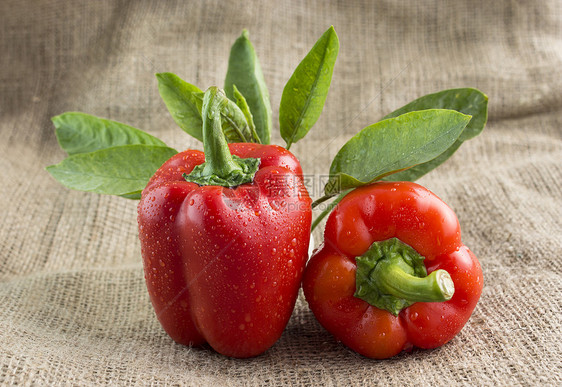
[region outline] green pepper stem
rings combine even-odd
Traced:
[[[221,117],[220,113],[228,101],[222,91],[216,87],[210,87],[205,93],[202,107],[203,125],[202,131],[203,133],[203,141],[206,164],[202,172],[202,176],[209,176],[214,175],[223,178],[227,178],[234,171],[242,169],[233,159],[228,147],[226,139],[222,130]]]
[[[185,181],[192,182],[201,185],[216,185],[226,187],[233,187],[252,182],[255,174],[259,168],[260,159],[252,158],[240,158],[231,154],[222,128],[221,113],[229,101],[223,91],[216,87],[210,87],[204,94],[202,109],[203,129],[202,127],[205,158],[205,163],[196,166],[190,174],[184,174]]]
[[[318,199],[313,202],[311,206],[312,209],[316,208],[317,206],[326,201],[334,197],[337,194],[328,194],[330,195],[325,195]]]
[[[384,293],[392,295],[398,298],[406,300],[412,303],[417,302],[440,302],[450,300],[454,293],[454,284],[448,272],[444,270],[437,270],[424,277],[417,277],[407,273],[398,264],[383,261],[379,263],[371,273],[371,279],[377,282],[380,290]]]
[[[399,314],[401,310],[417,302],[443,302],[451,299],[454,293],[454,284],[449,274],[444,270],[436,270],[429,275],[423,262],[425,258],[418,253],[415,249],[396,238],[392,238],[382,241],[375,241],[363,256],[356,257],[357,268],[356,275],[356,291],[354,296],[365,301],[378,308],[386,310],[395,315]]]

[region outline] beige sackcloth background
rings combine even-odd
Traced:
[[[282,1],[115,1],[0,1],[0,385],[316,385],[320,386],[377,385],[558,385],[562,384],[562,221],[562,1]],[[155,73],[169,71],[202,88],[223,84],[230,47],[243,28],[248,28],[259,57],[271,96],[275,124],[273,142],[284,145],[278,133],[278,108],[284,83],[315,41],[333,23],[342,45],[324,112],[308,136],[292,147],[308,175],[326,175],[331,159],[348,138],[391,111],[424,94],[454,87],[477,87],[489,96],[489,123],[479,138],[466,142],[446,164],[419,180],[455,209],[463,229],[463,241],[477,254],[483,267],[485,284],[480,302],[464,330],[447,345],[431,351],[416,350],[385,361],[368,360],[339,344],[315,321],[301,294],[293,315],[281,339],[261,357],[244,360],[228,359],[210,350],[178,346],[163,332],[152,310],[144,283],[136,221],[136,201],[71,191],[56,183],[43,168],[65,158],[58,147],[50,117],[66,111],[80,111],[124,122],[157,136],[177,149],[202,146],[175,125],[158,94]]]

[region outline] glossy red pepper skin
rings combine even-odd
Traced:
[[[476,257],[461,241],[461,232],[457,217],[447,205],[431,192],[418,184],[407,182],[381,182],[356,189],[346,196],[336,207],[327,219],[324,244],[313,255],[307,266],[303,280],[304,293],[311,309],[318,320],[335,338],[362,355],[379,359],[391,357],[414,346],[422,348],[435,348],[451,340],[463,327],[475,308],[483,287],[483,278],[480,265]],[[445,269],[452,278],[455,288],[454,296],[447,302],[418,302],[404,309],[396,316],[385,310],[379,309],[354,296],[356,285],[356,264],[355,257],[363,255],[375,241],[382,241],[395,237],[412,247],[425,258],[424,263],[428,274],[438,269]]]
[[[182,176],[190,173],[195,166],[204,162],[204,152],[190,150],[177,154],[164,164],[151,179],[144,191],[138,207],[138,223],[146,281],[151,301],[161,325],[176,342],[187,345],[199,345],[207,342],[218,352],[228,356],[244,358],[259,355],[275,343],[284,329],[293,310],[307,257],[311,220],[311,201],[302,181],[302,170],[297,159],[285,149],[274,145],[237,143],[229,145],[230,153],[243,158],[258,158],[262,161],[253,181],[235,188],[215,186],[202,186],[186,181]]]

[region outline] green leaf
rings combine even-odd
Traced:
[[[82,153],[71,155],[58,164],[47,167],[47,171],[58,181],[68,188],[83,191],[115,195],[131,198],[138,198],[140,194],[152,176],[162,164],[178,152],[168,147],[138,144],[107,148],[88,153]]]
[[[195,86],[186,82],[173,73],[160,73],[156,74],[159,92],[171,115],[180,128],[190,135],[201,141],[202,141],[202,121],[201,117],[202,99],[202,90]],[[200,92],[201,96],[197,96]]]
[[[385,119],[395,117],[408,112],[429,109],[451,109],[472,116],[471,120],[459,137],[451,146],[440,155],[434,159],[411,168],[386,177],[383,179],[394,181],[414,181],[443,163],[461,146],[463,142],[476,136],[482,132],[487,120],[487,106],[488,100],[487,96],[477,89],[469,88],[460,88],[447,90],[421,97],[400,108],[386,116]]]
[[[437,167],[442,164],[454,154],[462,144],[464,142],[457,140],[450,147],[441,154],[435,158],[422,164],[416,165],[412,167],[402,171],[397,172],[393,174],[383,177],[383,180],[390,181],[414,181],[418,179],[422,176],[426,174]]]
[[[245,97],[255,123],[256,131],[262,144],[269,144],[270,140],[272,123],[272,111],[268,91],[257,55],[249,39],[248,32],[244,29],[241,36],[236,40],[231,49],[228,68],[225,81],[225,91],[227,96],[232,100],[237,99],[233,88],[234,84]]]
[[[77,112],[67,112],[52,118],[57,139],[62,149],[70,155],[90,152],[115,146],[134,144],[144,144],[151,145],[166,146],[166,144],[157,138],[145,132],[122,123],[93,116],[88,114]]]
[[[260,139],[256,131],[255,126],[251,112],[247,102],[244,96],[240,92],[235,85],[233,85],[234,95],[235,100],[236,104],[240,109],[243,113],[249,126],[250,131],[253,138],[253,142],[261,143]]]
[[[391,174],[431,160],[441,154],[453,144],[470,120],[470,116],[452,110],[436,109],[410,112],[397,117],[384,120],[367,127],[349,140],[340,150],[333,160],[330,170],[330,179],[325,189],[326,195],[333,195],[343,190],[358,187],[373,182]]]
[[[142,190],[133,193],[121,195],[117,195],[119,196],[127,199],[136,200],[140,200],[141,198]]]
[[[303,138],[317,121],[322,111],[330,86],[333,71],[339,48],[339,41],[333,26],[325,32],[298,66],[284,88],[280,105],[279,118],[281,135],[287,144],[287,150],[294,143]]]
[[[252,129],[247,119],[246,115],[236,103],[227,98],[225,94],[220,93],[219,98],[224,98],[220,112],[222,129],[227,141],[230,143],[238,142],[255,143],[259,143],[259,139],[257,136],[256,131]]]
[[[186,132],[201,141],[203,141],[202,128],[202,119],[201,115],[204,93],[196,87],[184,81],[176,75],[171,73],[161,73],[156,75],[159,82],[159,91],[165,103],[177,124]],[[225,97],[227,99],[221,111],[221,119],[223,130],[228,142],[258,142],[254,137],[244,114],[237,104]]]

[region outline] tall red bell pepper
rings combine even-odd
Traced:
[[[219,113],[224,97],[215,87],[205,94],[203,109],[204,153],[192,149],[175,155],[157,171],[144,190],[138,208],[139,231],[146,281],[153,307],[164,329],[177,343],[197,345],[207,342],[218,352],[232,357],[248,357],[258,355],[275,343],[285,327],[293,310],[306,261],[311,221],[311,201],[303,184],[300,164],[290,152],[278,146],[241,143],[227,145],[222,131]]]
[[[365,356],[375,358],[388,358],[413,347],[435,348],[451,340],[463,327],[472,313],[481,294],[483,279],[480,264],[472,252],[462,243],[459,222],[451,209],[430,191],[414,183],[404,182],[395,183],[383,182],[358,188],[346,196],[335,208],[327,220],[324,244],[312,257],[307,266],[303,280],[304,293],[311,309],[320,323],[339,340],[352,349]]]

